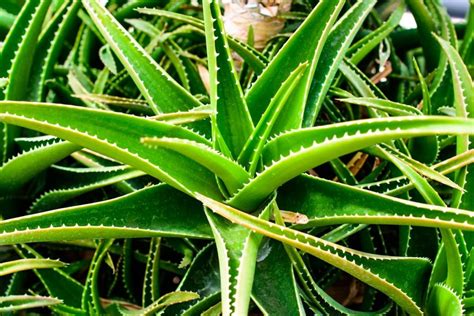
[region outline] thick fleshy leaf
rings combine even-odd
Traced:
[[[177,152],[195,161],[210,170],[217,176],[222,179],[231,193],[236,191],[242,184],[251,178],[244,168],[232,160],[222,155],[222,154],[208,146],[200,143],[183,139],[173,138],[143,138],[142,142],[146,145],[152,148],[167,148]]]
[[[50,171],[49,177],[54,178],[55,185],[39,196],[29,208],[29,212],[35,212],[54,209],[60,207],[69,200],[93,190],[145,175],[144,173],[133,169],[121,166],[115,167],[83,168],[71,168],[54,166]]]
[[[465,66],[461,57],[456,50],[447,42],[439,37],[435,37],[447,56],[451,70],[453,81],[453,86],[455,102],[456,115],[460,117],[467,117],[474,118],[474,84],[466,66]],[[456,178],[456,182],[469,190],[468,192],[458,191],[454,193],[452,205],[456,207],[462,204],[469,205],[471,199],[464,197],[467,196],[472,195],[472,190],[474,179],[474,166],[467,166],[458,173]],[[474,148],[472,141],[467,135],[457,137],[456,148],[457,154],[461,154],[469,149]],[[467,201],[465,204],[462,200]]]
[[[251,175],[254,175],[265,143],[271,135],[275,123],[281,113],[283,108],[286,104],[288,99],[302,78],[303,72],[307,66],[306,64],[301,64],[289,76],[279,89],[260,119],[257,125],[248,139],[239,155],[238,160],[242,165],[247,166]]]
[[[219,202],[207,198],[199,195],[199,199],[216,213],[236,223],[254,231],[285,243],[308,253],[350,274],[373,287],[381,291],[392,299],[406,311],[414,315],[422,315],[421,307],[424,288],[410,286],[415,282],[420,285],[425,284],[430,270],[430,264],[428,260],[420,258],[398,257],[375,255],[353,250],[289,228],[271,223],[235,209]],[[411,270],[410,274],[403,273]]]
[[[253,130],[253,125],[242,90],[238,81],[237,76],[224,32],[224,28],[220,12],[220,8],[218,2],[214,0],[204,0],[203,5],[208,60],[210,79],[210,97],[211,105],[216,112],[213,122],[214,133],[219,133],[222,137],[224,144],[224,148],[229,148],[232,157],[236,158],[242,149],[247,139]],[[218,149],[219,143],[215,143]]]
[[[71,309],[77,312],[80,308],[80,298],[83,291],[83,285],[64,272],[64,271],[58,268],[52,269],[37,269],[33,271],[43,284],[50,296],[63,300],[60,305],[55,306],[56,309],[66,310],[70,311]],[[26,245],[19,245],[14,248],[22,258],[35,259],[44,259],[37,251]]]
[[[0,263],[0,276],[3,276],[21,271],[36,269],[43,269],[58,268],[63,267],[66,265],[58,260],[44,259],[20,259],[18,260],[10,261],[8,262]]]
[[[399,199],[318,178],[307,176],[300,176],[281,187],[278,191],[278,203],[281,209],[306,214],[309,223],[297,226],[302,228],[307,227],[349,223],[409,225],[433,227],[456,228],[470,230],[474,230],[474,215],[467,211],[445,207],[436,206]]]
[[[6,90],[0,89],[0,99],[19,100],[24,100],[27,93],[28,81],[33,59],[32,51],[34,51],[41,29],[42,24],[51,1],[30,0],[23,6],[18,18],[8,34],[0,54],[0,78],[8,76]],[[13,154],[14,150],[13,139],[19,136],[20,132],[19,128],[2,123],[0,126],[0,163],[3,164]]]
[[[429,9],[428,9],[423,0],[405,0],[416,21],[418,37],[420,38],[421,45],[427,62],[427,67],[429,71],[433,70],[437,65],[439,58],[439,50],[436,49],[436,42],[432,34],[436,31],[436,27],[435,20],[430,13]]]
[[[112,246],[114,239],[106,239],[98,241],[96,249],[90,265],[82,295],[82,310],[89,314],[95,314],[93,315],[103,314],[104,312],[100,299],[98,279],[100,271],[101,266],[106,256],[108,249]]]
[[[152,187],[146,188],[122,197],[97,203],[82,205],[35,214],[2,221],[0,223],[0,244],[5,245],[20,243],[66,240],[110,238],[155,237],[163,236],[180,237],[208,238],[212,235],[199,203],[193,199],[167,185],[159,185]]]
[[[188,139],[203,143],[209,143],[205,138],[182,127],[154,121],[130,115],[55,104],[15,102],[2,101],[0,105],[0,121],[18,125],[62,138],[84,147],[91,149],[121,162],[137,168],[189,194],[196,191],[215,197],[221,196],[216,184],[214,175],[205,168],[191,160],[175,152],[165,149],[158,149],[150,150],[141,143],[141,137],[175,137]],[[194,172],[188,172],[188,168]]]
[[[23,8],[19,18],[15,24],[7,37],[6,42],[2,50],[2,64],[0,72],[0,77],[2,77],[8,72],[9,78],[8,85],[5,91],[5,98],[9,100],[22,100],[26,95],[28,85],[29,75],[32,65],[34,56],[31,52],[35,50],[36,44],[41,31],[41,27],[46,14],[52,0],[39,1],[41,0],[30,0]]]
[[[176,304],[183,303],[201,298],[197,293],[184,291],[176,291],[169,293],[165,294],[152,304],[141,310],[135,311],[130,311],[122,309],[121,312],[124,315],[153,315],[167,307]]]
[[[349,103],[373,108],[384,111],[393,116],[399,116],[420,115],[423,113],[416,108],[408,105],[387,100],[380,99],[376,98],[346,98],[344,99],[340,99],[340,101]]]
[[[54,65],[57,61],[60,54],[62,46],[68,34],[74,25],[76,15],[80,7],[80,1],[76,0],[66,0],[62,5],[60,9],[56,12],[54,17],[47,25],[47,27],[39,39],[37,47],[35,51],[34,62],[32,65],[30,77],[29,95],[28,100],[35,101],[42,101],[45,95],[46,82],[53,74]]]
[[[45,307],[61,303],[61,301],[55,298],[40,296],[16,295],[12,296],[0,297],[0,312],[5,313],[19,311],[27,309]]]
[[[453,290],[446,286],[442,284],[437,284],[431,289],[427,303],[426,312],[430,315],[436,316],[449,315],[463,315],[463,305],[459,297]]]
[[[244,315],[248,313],[251,293],[258,251],[262,236],[255,233],[241,226],[229,223],[206,208],[206,214],[214,236],[219,256],[219,264],[221,283],[222,310],[225,315],[229,314]],[[270,205],[261,211],[260,218],[268,219],[271,208]]]
[[[201,105],[201,103],[182,87],[157,63],[151,58],[148,54],[113,16],[109,11],[105,8],[96,0],[83,0],[82,2],[97,27],[121,62],[127,70],[150,105],[156,113],[167,112],[173,112],[190,109]]]
[[[352,63],[357,64],[385,39],[393,30],[394,28],[398,26],[401,19],[405,11],[406,6],[403,0],[402,2],[396,9],[392,14],[388,20],[384,22],[377,30],[371,31],[368,35],[361,39],[350,48],[347,53],[348,57]]]
[[[40,146],[24,152],[6,162],[0,169],[0,189],[2,193],[13,192],[19,189],[23,186],[30,180],[53,164],[65,158],[75,151],[80,150],[81,147],[69,142],[57,142],[49,145]]]
[[[356,35],[366,17],[377,1],[372,0],[368,1],[362,0],[352,6],[335,25],[328,38],[324,48],[324,52],[320,57],[318,63],[317,70],[312,81],[304,116],[303,126],[308,127],[313,126],[321,108],[324,98],[337,71],[338,67],[355,35]]]
[[[399,118],[377,119],[343,123],[288,132],[276,137],[265,145],[263,156],[264,170],[242,188],[227,202],[231,205],[246,210],[250,210],[256,207],[278,187],[306,170],[351,152],[379,143],[399,138],[441,134],[447,133],[454,134],[474,134],[472,127],[473,122],[466,119],[435,117],[397,117]]]
[[[301,126],[304,109],[312,79],[318,63],[321,52],[328,36],[331,27],[335,21],[343,5],[343,1],[324,0],[320,1],[303,23],[279,51],[249,90],[246,97],[249,110],[255,124],[258,121],[270,103],[273,97],[286,79],[299,64],[306,62],[310,65],[306,70],[298,89],[294,94],[289,103],[290,104],[282,114],[285,119],[276,123],[277,127],[281,122],[282,128],[277,129],[284,130]]]
[[[268,315],[275,315],[279,314],[290,315],[305,315],[302,305],[297,282],[294,275],[291,262],[280,243],[269,239],[263,241],[258,254],[254,280],[252,291],[252,297],[262,311]]]

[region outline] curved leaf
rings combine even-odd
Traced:
[[[155,62],[133,37],[121,26],[111,13],[95,0],[83,0],[82,2],[95,24],[114,52],[121,61],[156,114],[163,112],[175,112],[181,110],[187,110],[202,105],[201,103],[182,87],[159,65]]]
[[[474,231],[474,215],[467,211],[462,210],[419,203],[396,198],[334,182],[309,176],[300,176],[281,187],[278,191],[278,204],[282,209],[305,214],[309,220],[307,224],[296,226],[300,228],[349,223],[408,225],[433,227],[456,228]]]
[[[13,296],[0,297],[0,312],[5,313],[19,311],[27,309],[43,307],[54,305],[61,303],[61,301],[55,298],[40,296],[16,295],[11,295]]]
[[[303,172],[309,169],[348,153],[379,143],[394,139],[427,135],[443,134],[447,132],[451,134],[473,134],[472,121],[465,119],[434,117],[400,117],[396,118],[374,119],[343,123],[288,132],[276,137],[265,146],[263,154],[263,162],[266,168],[252,180],[244,186],[227,202],[231,205],[246,210],[250,210],[256,207],[279,186]]]
[[[377,1],[371,0],[361,0],[352,6],[335,25],[328,38],[324,48],[324,52],[320,57],[318,63],[317,70],[312,81],[305,110],[303,125],[305,127],[313,126],[319,113],[321,107],[323,103],[324,98],[337,71],[340,63],[346,53],[348,47],[362,25],[363,22]]]
[[[319,2],[304,22],[285,44],[252,86],[246,96],[248,107],[255,124],[258,121],[270,103],[272,98],[277,92],[281,85],[285,80],[298,65],[308,61],[310,65],[306,71],[298,89],[294,94],[287,109],[284,115],[285,119],[281,123],[288,127],[295,128],[301,126],[304,109],[310,85],[322,51],[331,27],[335,21],[344,3],[342,1],[324,0]]]
[[[210,170],[217,176],[222,179],[230,192],[235,192],[244,182],[248,181],[250,177],[243,167],[206,145],[192,141],[176,138],[141,138],[144,144],[153,148],[168,148],[181,154],[195,161]]]
[[[84,239],[115,238],[151,237],[167,236],[178,237],[210,238],[211,232],[199,202],[164,184],[143,189],[125,196],[101,202],[71,207],[0,221],[0,245],[7,245],[21,243]]]
[[[422,315],[421,306],[424,288],[410,286],[414,284],[422,285],[426,283],[431,266],[428,260],[420,258],[396,257],[376,255],[353,250],[289,228],[271,223],[235,209],[226,205],[202,196],[197,196],[204,204],[218,214],[249,229],[277,240],[306,252],[324,261],[341,269],[382,292],[391,298],[407,312],[414,315]],[[410,271],[409,275],[405,271]]]
[[[66,265],[58,260],[44,259],[20,259],[18,260],[10,261],[8,262],[0,263],[0,276],[3,276],[21,271],[37,269],[43,269],[58,268],[63,267]]]
[[[72,153],[81,149],[80,146],[67,142],[57,142],[52,144],[40,146],[24,152],[6,162],[0,169],[0,189],[3,193],[12,192],[19,189],[30,180],[53,164],[67,157]]]
[[[215,125],[213,128],[214,133],[218,133],[222,136],[222,140],[234,158],[238,156],[247,139],[253,130],[253,125],[241,87],[237,79],[237,75],[224,33],[224,28],[220,12],[220,8],[218,2],[214,0],[203,0],[203,7],[207,50],[210,80],[210,97],[211,105],[216,112],[215,116],[212,121]]]
[[[145,147],[140,141],[142,137],[175,137],[189,139],[200,143],[209,144],[208,140],[182,127],[154,121],[144,118],[117,113],[55,104],[16,102],[1,101],[0,106],[0,121],[18,125],[33,129],[65,139],[79,145],[93,150],[143,171],[189,194],[195,191],[202,191],[207,195],[217,197],[221,196],[213,174],[203,167],[188,158],[167,149],[157,149],[151,150]],[[193,169],[192,174],[186,168]]]

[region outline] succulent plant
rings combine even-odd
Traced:
[[[473,140],[474,130],[473,50],[474,16],[472,8],[465,27],[456,28],[436,0],[406,0],[418,23],[417,31],[397,27],[406,8],[404,1],[295,1],[285,31],[269,41],[262,52],[226,34],[218,0],[203,0],[201,5],[180,1],[139,0],[133,1],[63,0],[28,0],[22,5],[12,0],[0,4],[0,30],[6,34],[0,56],[0,126],[0,205],[1,285],[0,312],[10,312],[30,308],[43,312],[80,315],[96,314],[233,315],[302,315],[309,313],[332,315],[376,314],[451,315],[474,312],[474,234]],[[242,57],[242,68],[236,71],[232,54]]]

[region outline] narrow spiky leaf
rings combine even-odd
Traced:
[[[157,114],[163,112],[173,112],[190,109],[202,105],[201,103],[182,87],[156,62],[151,58],[148,54],[112,15],[109,11],[95,0],[83,0],[82,2],[95,24],[114,52],[123,64],[152,108]]]

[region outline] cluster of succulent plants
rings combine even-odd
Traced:
[[[0,313],[22,312],[82,315],[303,315],[307,314],[330,315],[456,315],[474,313],[474,86],[474,2],[464,24],[455,25],[437,0],[294,0],[291,11],[281,14],[286,26],[279,34],[268,39],[263,50],[256,50],[251,28],[245,43],[226,34],[219,1],[159,0],[1,0],[0,5],[0,278]],[[405,30],[398,25],[406,9],[412,12],[418,28]]]

